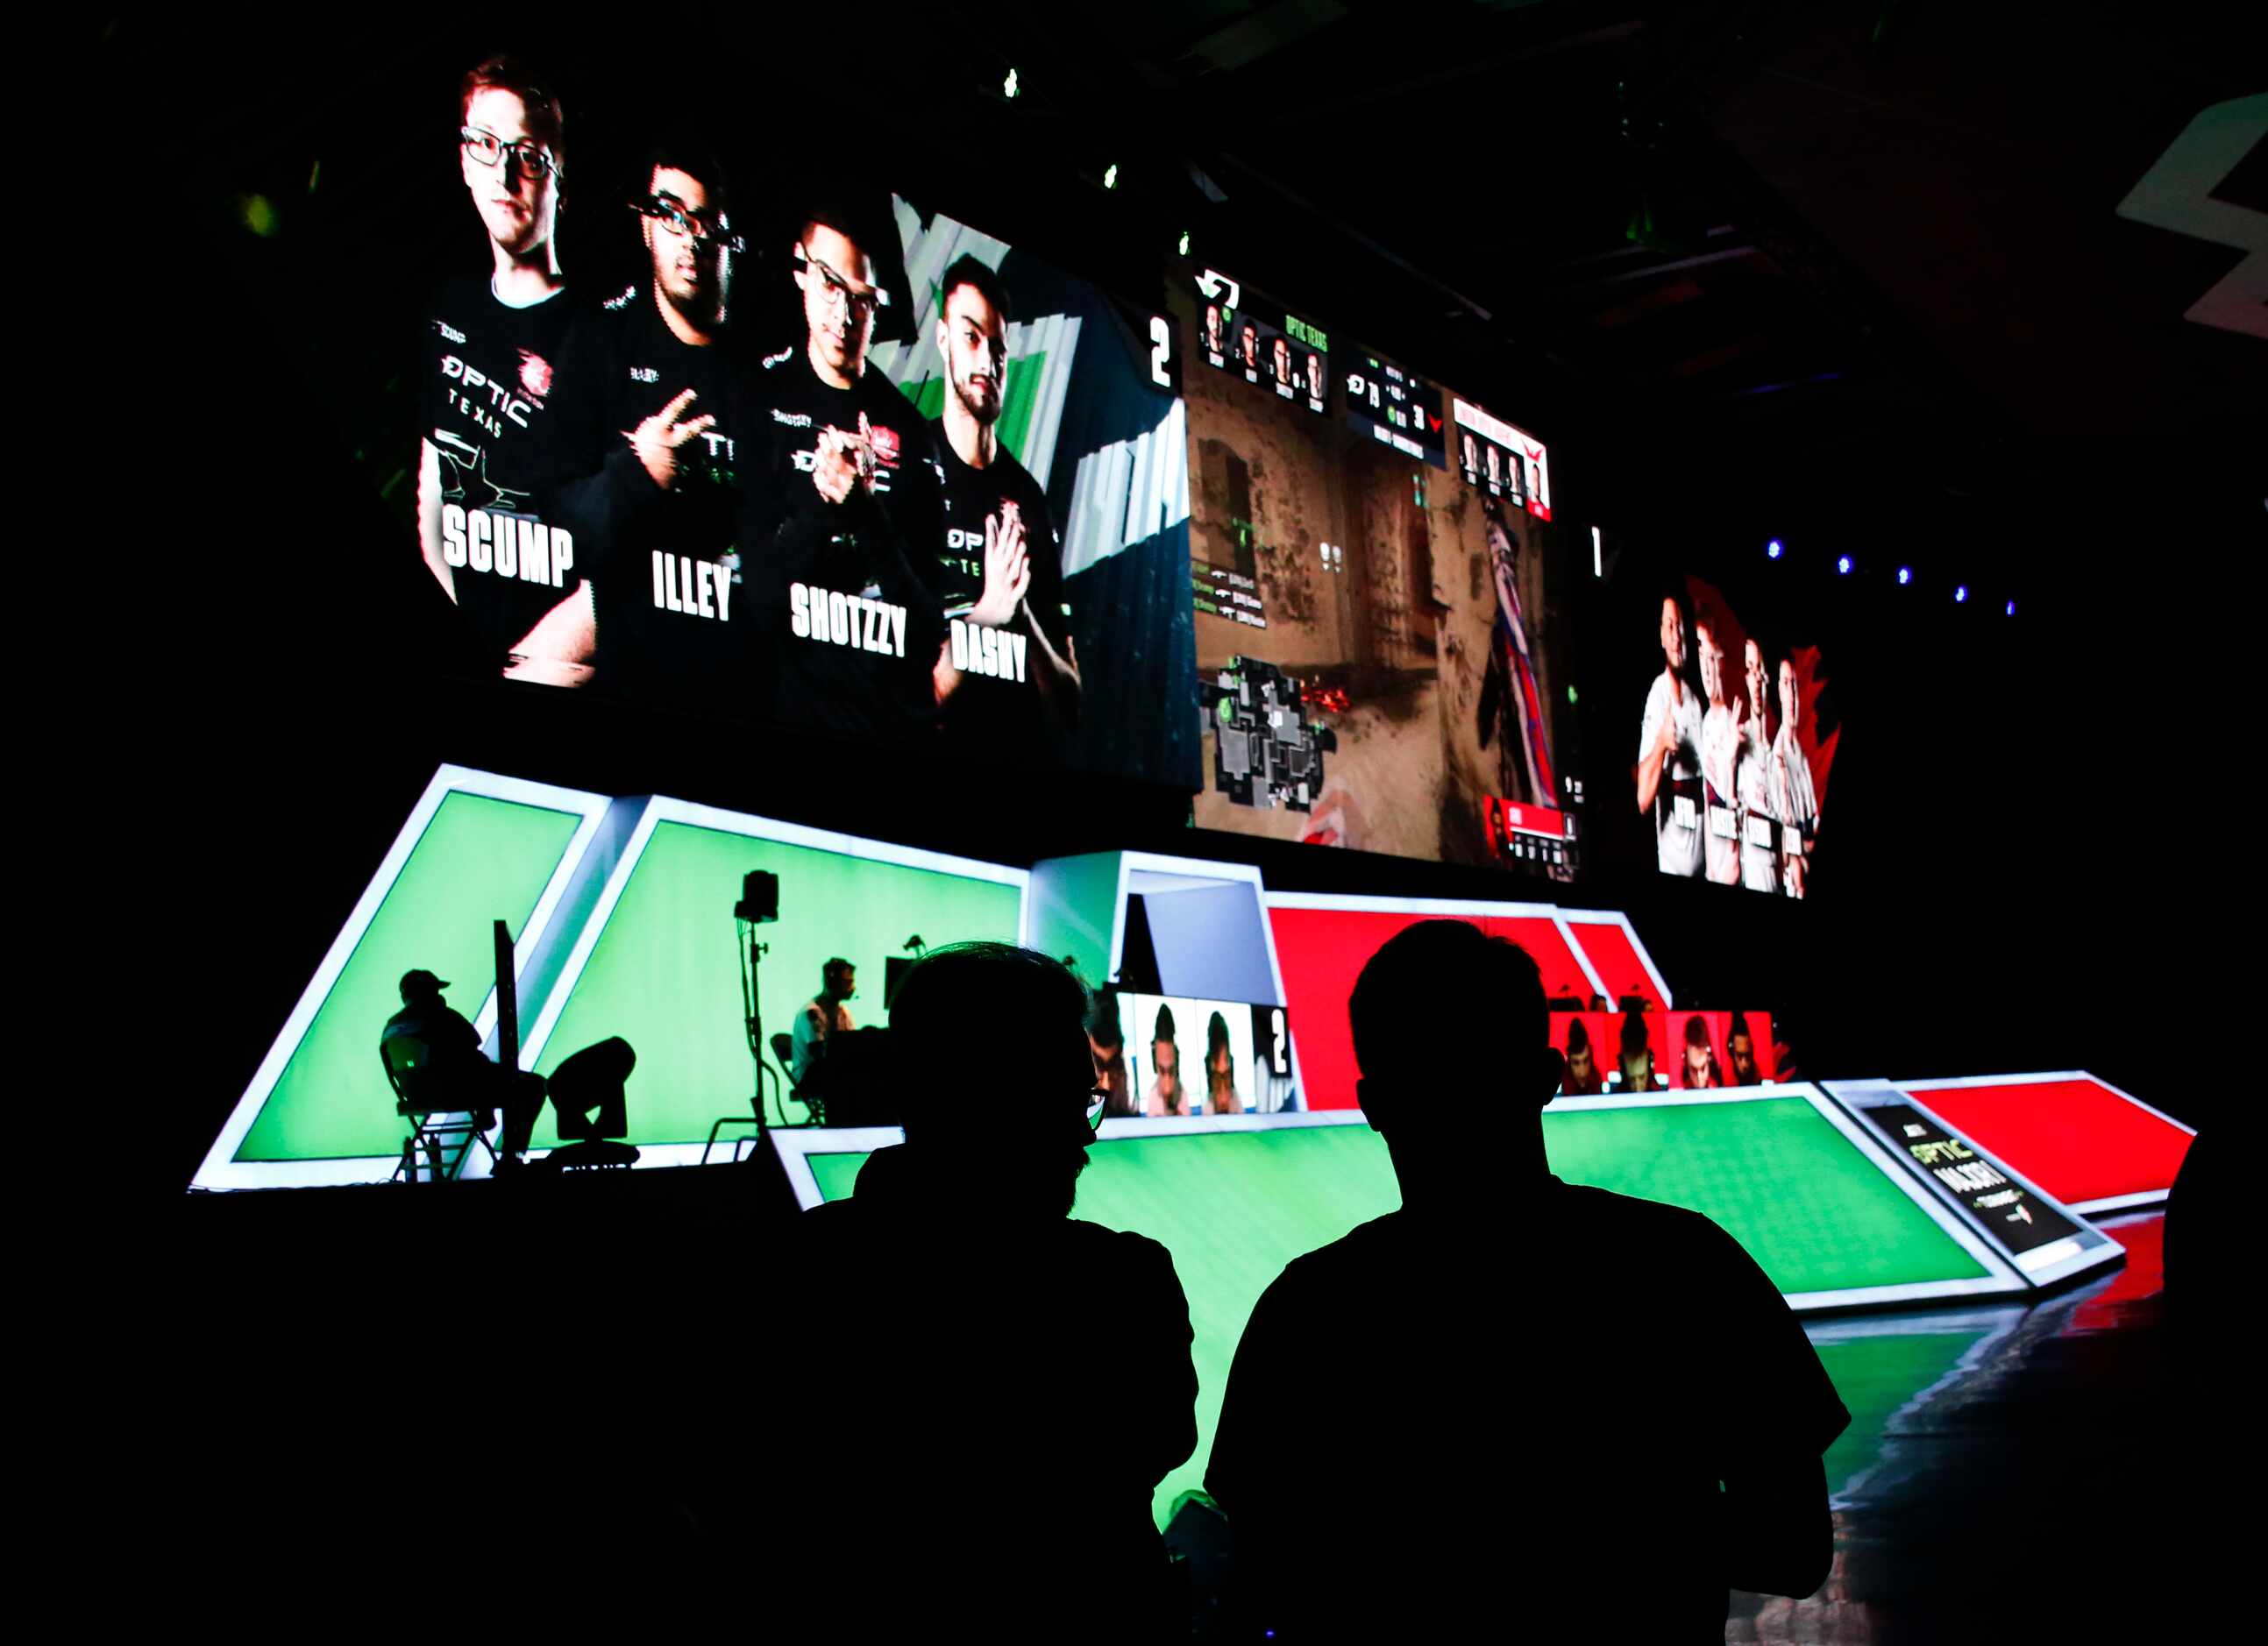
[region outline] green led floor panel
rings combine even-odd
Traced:
[[[421,966],[452,981],[449,1003],[469,1018],[493,990],[492,920],[502,917],[517,940],[583,819],[574,812],[457,790],[445,793],[232,1157],[239,1162],[270,1162],[398,1156],[405,1134],[378,1053],[379,1032],[399,1005],[398,981],[404,971]]]
[[[1544,1114],[1546,1145],[1552,1168],[1562,1179],[1699,1210],[1738,1239],[1784,1294],[1824,1293],[1988,1277],[1986,1267],[1955,1240],[1915,1199],[1803,1098],[1792,1096],[1738,1102],[1684,1103],[1584,1109]]]
[[[1544,1113],[1547,1153],[1562,1179],[1684,1206],[1713,1218],[1741,1241],[1780,1288],[1806,1307],[2023,1288],[2020,1278],[1989,1268],[1899,1186],[1895,1166],[1867,1155],[1805,1096],[1764,1096],[1733,1102],[1668,1102]],[[1152,1237],[1169,1249],[1189,1304],[1198,1382],[1197,1451],[1160,1484],[1153,1504],[1161,1526],[1177,1494],[1201,1482],[1235,1344],[1260,1295],[1287,1262],[1399,1206],[1399,1193],[1383,1140],[1356,1117],[1297,1116],[1276,1125],[1108,1121],[1079,1184],[1076,1216]],[[774,1134],[806,1204],[850,1195],[867,1150],[895,1132]]]
[[[935,943],[981,939],[1017,942],[1021,921],[1021,886],[666,819],[654,824],[541,1047],[534,1067],[547,1076],[573,1051],[614,1035],[629,1040],[639,1060],[627,1091],[630,1143],[702,1144],[720,1115],[749,1116],[754,1077],[745,1036],[733,909],[747,872],[767,869],[780,877],[780,920],[760,930],[770,952],[761,966],[764,1036],[791,1031],[797,1010],[818,991],[822,961],[839,954],[858,968],[858,995],[848,1007],[858,1026],[881,1025],[884,962],[918,932]],[[548,1105],[533,1142],[541,1150],[557,1142]],[[806,1118],[802,1106],[788,1100],[789,1121]]]

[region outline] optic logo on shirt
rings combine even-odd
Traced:
[[[519,349],[520,359],[519,383],[523,389],[540,408],[551,392],[554,374],[550,363],[525,348]]]
[[[441,362],[442,376],[449,381],[446,390],[450,404],[492,433],[502,435],[502,419],[523,429],[528,427],[526,414],[537,408],[534,403],[515,393],[515,386],[497,382],[454,355],[448,355]]]

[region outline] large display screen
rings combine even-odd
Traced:
[[[1156,312],[1156,268],[1115,271],[1130,303],[946,211],[897,161],[828,144],[828,162],[787,161],[764,99],[687,96],[663,108],[637,68],[578,62],[571,115],[534,49],[398,75],[399,143],[370,149],[331,187],[400,203],[394,213],[324,221],[331,260],[395,269],[377,303],[345,323],[393,339],[391,425],[364,455],[401,514],[397,553],[423,559],[473,672],[688,713],[765,721],[807,733],[1195,787],[1197,758],[1187,560],[1187,439]]]
[[[1288,1026],[1284,1008],[1119,991],[1114,1000],[1128,1075],[1127,1102],[1108,1110],[1155,1117],[1203,1114],[1276,1113],[1300,1108],[1293,1077]]]
[[[1574,723],[1572,625],[1563,614],[1569,551],[1551,518],[1548,462],[1543,443],[1362,344],[1217,270],[1183,268],[1167,298],[1185,349],[1197,676],[1204,738],[1199,827],[1463,863],[1509,866],[1569,881],[1580,869],[1583,793]]]
[[[1626,577],[1616,619],[1628,631],[1616,650],[1628,677],[1616,682],[1609,713],[1637,723],[1636,762],[1621,803],[1636,810],[1659,873],[1796,899],[1808,896],[1815,878],[1830,777],[1842,733],[1822,652],[1802,614],[1753,588],[1734,595],[1702,577],[1680,572],[1654,583]]]

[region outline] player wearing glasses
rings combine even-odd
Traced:
[[[840,206],[814,208],[788,251],[792,276],[802,295],[803,342],[762,361],[773,452],[769,483],[747,535],[767,545],[768,632],[776,634],[772,713],[784,724],[821,734],[905,739],[934,724],[938,702],[935,667],[946,636],[939,599],[916,569],[909,549],[942,541],[942,479],[927,425],[912,403],[866,360],[878,312],[893,299],[878,283],[873,249],[892,229],[886,216],[873,225]]]
[[[416,508],[423,558],[464,615],[488,665],[523,677],[579,684],[591,646],[590,604],[577,544],[542,517],[541,495],[562,471],[555,378],[570,319],[553,230],[563,197],[563,111],[545,81],[524,62],[498,55],[466,73],[459,88],[460,176],[489,241],[490,271],[444,284],[431,306],[420,373],[421,435]]]
[[[768,436],[748,393],[755,366],[732,323],[734,261],[744,248],[730,216],[727,177],[716,154],[689,132],[675,133],[650,154],[644,193],[628,203],[648,256],[649,278],[611,298],[578,327],[569,349],[573,399],[566,415],[581,478],[562,490],[562,510],[588,547],[596,595],[599,684],[609,690],[668,705],[746,712],[750,698],[756,615],[744,599],[739,533],[747,474],[760,474]]]

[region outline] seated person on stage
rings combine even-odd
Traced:
[[[890,1004],[892,1047],[909,1078],[902,1097],[906,1141],[869,1157],[850,1196],[804,1212],[765,1273],[765,1315],[798,1322],[792,1374],[818,1421],[785,1422],[772,1457],[777,1491],[749,1487],[740,1510],[776,1537],[784,1511],[802,1529],[774,1595],[813,1607],[815,1618],[774,1619],[771,1634],[793,1640],[807,1621],[834,1638],[1160,1639],[1189,1628],[1151,1510],[1156,1484],[1194,1449],[1196,1381],[1187,1303],[1168,1252],[1153,1239],[1069,1217],[1102,1105],[1082,986],[1052,959],[1001,944],[963,944],[931,952],[907,973]],[[981,1072],[957,1077],[978,1025],[989,1047]]]
[[[1567,1073],[1561,1087],[1561,1094],[1572,1097],[1601,1094],[1602,1085],[1601,1075],[1593,1050],[1587,1025],[1579,1018],[1570,1022],[1565,1053]]]
[[[855,966],[838,956],[823,962],[821,992],[801,1008],[793,1027],[791,1077],[799,1086],[825,1054],[829,1037],[836,1032],[850,1031],[854,1026],[846,1003],[855,996]]]
[[[1756,1057],[1756,1044],[1748,1013],[1736,1013],[1733,1018],[1727,1047],[1729,1066],[1729,1084],[1735,1086],[1750,1086],[1764,1084]]]
[[[1482,1618],[1491,1638],[1542,1641],[1719,1642],[1733,1588],[1802,1597],[1827,1576],[1834,1542],[1821,1454],[1850,1419],[1797,1320],[1764,1272],[1722,1228],[1689,1210],[1564,1182],[1550,1172],[1538,1116],[1564,1079],[1535,962],[1517,946],[1463,922],[1435,920],[1398,933],[1363,968],[1349,1004],[1361,1109],[1390,1151],[1403,1207],[1289,1264],[1256,1304],[1232,1368],[1205,1481],[1234,1531],[1241,1638],[1373,1641],[1462,1638]],[[1469,1025],[1464,1036],[1408,1033],[1411,1022]],[[1471,1100],[1445,1117],[1441,1092],[1469,1093]]]
[[[1184,1113],[1186,1095],[1180,1078],[1175,1022],[1170,1007],[1161,1003],[1155,1017],[1152,1046],[1152,1059],[1155,1077],[1145,1099],[1145,1113],[1153,1117]]]
[[[474,1026],[447,1004],[441,992],[452,985],[429,970],[415,967],[402,975],[397,987],[402,1007],[388,1019],[381,1034],[381,1052],[390,1069],[395,1066],[387,1043],[406,1037],[426,1047],[413,1074],[401,1080],[402,1100],[429,1106],[425,1112],[468,1112],[485,1131],[494,1124],[497,1106],[505,1109],[505,1126],[499,1157],[515,1159],[525,1149],[545,1097],[541,1077],[501,1068],[486,1057]]]
[[[1694,1090],[1717,1089],[1725,1084],[1714,1050],[1710,1043],[1706,1019],[1697,1015],[1687,1018],[1683,1037],[1684,1045],[1681,1079],[1681,1089]]]
[[[1624,1014],[1619,1033],[1619,1068],[1609,1079],[1606,1089],[1608,1092],[1649,1091],[1667,1090],[1667,1082],[1653,1070],[1651,1046],[1646,1034],[1645,1017],[1641,1013],[1631,1012]]]
[[[1096,996],[1087,1030],[1090,1047],[1096,1063],[1099,1083],[1106,1093],[1104,1118],[1130,1118],[1143,1113],[1134,1098],[1114,992],[1106,989]]]

